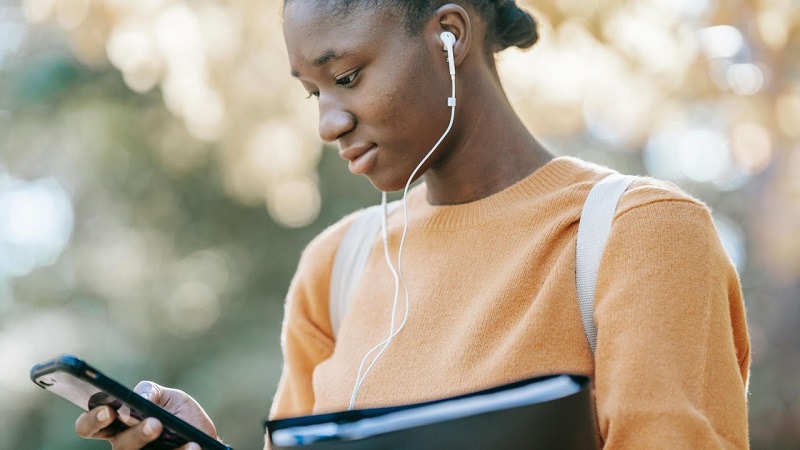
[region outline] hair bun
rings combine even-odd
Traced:
[[[499,5],[495,22],[496,38],[496,42],[498,46],[498,51],[513,46],[521,48],[528,48],[534,45],[538,40],[537,22],[528,12],[521,9],[517,6],[514,0],[507,0]]]

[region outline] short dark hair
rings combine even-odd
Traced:
[[[487,25],[487,34],[486,38],[495,52],[514,46],[521,48],[528,48],[535,44],[538,40],[537,22],[530,13],[519,8],[513,0],[332,0],[318,0],[333,13],[347,15],[354,7],[359,6],[375,8],[379,7],[388,8],[401,14],[404,18],[407,30],[412,35],[420,31],[426,22],[438,8],[447,3],[461,3],[465,6],[469,6],[481,16]],[[291,1],[285,0],[285,4]]]

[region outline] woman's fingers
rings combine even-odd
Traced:
[[[182,446],[178,449],[175,450],[201,450],[201,447],[197,444],[193,442],[191,442]]]
[[[83,438],[96,439],[105,439],[111,442],[114,450],[138,450],[159,437],[163,428],[162,424],[157,419],[148,418],[135,426],[129,428],[112,426],[116,418],[116,414],[107,406],[101,406],[80,415],[75,424],[76,433]]]
[[[124,431],[109,439],[112,444],[113,450],[138,450],[158,438],[163,428],[161,423],[156,419],[152,418],[148,418],[140,423]]]
[[[76,433],[80,436],[86,438],[106,438],[113,434],[107,428],[115,419],[115,413],[107,406],[100,406],[80,415],[76,421],[75,426]]]

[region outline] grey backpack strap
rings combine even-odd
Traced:
[[[598,270],[607,240],[610,233],[614,216],[619,199],[636,177],[614,173],[605,177],[592,188],[585,201],[578,226],[576,256],[576,283],[579,303],[583,324],[592,353],[595,354],[597,333],[594,319],[594,305]]]
[[[349,228],[339,246],[334,260],[331,274],[329,300],[330,316],[330,321],[333,337],[337,336],[340,325],[347,311],[350,296],[365,267],[374,243],[381,229],[381,222],[382,210],[381,205],[375,205],[364,210],[354,221]]]

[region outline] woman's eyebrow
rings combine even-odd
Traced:
[[[338,53],[332,49],[327,49],[323,54],[314,60],[314,66],[321,66],[327,64],[328,62],[336,60],[344,57],[348,55],[348,53]]]
[[[319,67],[324,65],[330,62],[347,57],[353,54],[353,51],[348,51],[338,52],[334,50],[329,48],[313,61],[314,66]],[[300,76],[299,72],[294,69],[291,70],[291,75],[296,78]]]

